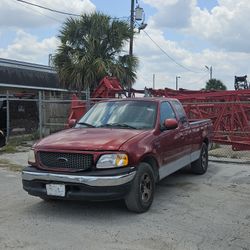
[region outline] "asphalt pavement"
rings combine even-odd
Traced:
[[[154,203],[149,211],[143,214],[135,214],[128,211],[122,201],[104,202],[91,202],[63,201],[45,202],[35,197],[30,196],[22,189],[20,172],[12,172],[4,168],[0,168],[0,249],[59,249],[94,249],[123,250],[127,249],[146,250],[151,249],[158,250],[218,250],[222,249],[229,250],[250,250],[250,165],[238,164],[226,164],[210,162],[208,172],[202,176],[191,175],[188,171],[183,170],[164,179],[157,185]]]

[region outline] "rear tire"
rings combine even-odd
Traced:
[[[208,149],[206,144],[204,143],[203,142],[200,154],[199,159],[191,163],[191,169],[192,173],[199,175],[206,173],[208,166]]]
[[[142,213],[147,211],[150,207],[153,201],[154,196],[155,186],[154,174],[152,169],[150,165],[146,163],[142,163],[138,166],[138,170],[132,184],[131,189],[128,195],[126,196],[125,201],[127,208],[131,211],[137,212],[138,213]]]

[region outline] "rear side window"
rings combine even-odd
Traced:
[[[170,102],[162,102],[160,108],[160,124],[163,125],[165,119],[175,118],[176,120],[176,117],[174,111],[169,103]]]
[[[176,101],[173,101],[174,106],[181,122],[184,124],[187,123],[187,119],[186,114],[183,107],[180,102]]]

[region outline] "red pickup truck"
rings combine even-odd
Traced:
[[[98,102],[78,122],[70,120],[71,128],[51,135],[37,142],[29,153],[29,166],[22,171],[23,188],[31,195],[38,196],[45,200],[52,199],[85,199],[89,200],[124,199],[128,209],[137,212],[144,212],[149,209],[153,201],[156,183],[165,177],[188,165],[192,166],[191,171],[196,174],[203,174],[207,171],[208,163],[208,150],[211,144],[212,128],[211,120],[189,121],[181,104],[178,100],[165,98],[135,98],[131,99],[118,99]]]

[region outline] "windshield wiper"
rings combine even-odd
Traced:
[[[79,122],[76,124],[82,125],[86,125],[84,126],[95,128],[95,126],[91,124],[83,122]]]
[[[108,123],[106,124],[101,125],[98,127],[118,127],[123,128],[138,129],[136,127],[129,125],[125,123]]]

